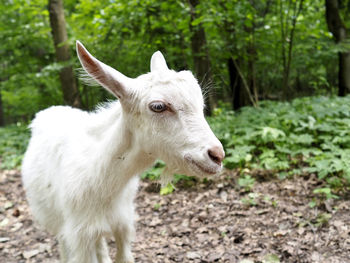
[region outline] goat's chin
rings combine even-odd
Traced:
[[[201,161],[194,159],[191,155],[187,154],[184,157],[184,158],[192,173],[193,174],[194,172],[194,175],[202,177],[205,176],[211,176],[216,175],[220,173],[222,169],[222,164],[220,165],[213,163],[209,164],[206,162]]]

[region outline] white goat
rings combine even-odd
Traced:
[[[204,118],[203,111],[204,104],[200,87],[190,71],[176,72],[168,69],[165,59],[159,51],[154,53],[151,60],[151,72],[132,79],[97,60],[77,40],[77,54],[85,71],[107,90],[120,100],[90,114],[67,106],[55,106],[38,113],[31,124],[32,136],[22,164],[23,183],[32,212],[37,221],[59,239],[61,261],[70,263],[111,262],[104,236],[110,233],[114,236],[117,248],[116,263],[129,263],[134,262],[131,250],[134,228],[134,210],[133,201],[138,185],[138,175],[148,167],[152,165],[157,158],[164,160],[167,164],[169,174],[175,172],[196,175],[208,175],[220,173],[224,152],[221,144],[212,132]]]

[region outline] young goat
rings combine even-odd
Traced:
[[[212,175],[220,172],[224,155],[222,146],[209,127],[203,115],[204,104],[200,87],[190,71],[176,72],[168,69],[165,59],[159,51],[154,53],[151,60],[151,72],[134,79],[129,78],[94,58],[81,43],[77,41],[77,53],[81,63],[86,72],[119,100],[90,114],[67,106],[55,106],[38,113],[31,124],[32,136],[22,164],[23,183],[31,209],[37,221],[59,239],[61,262],[80,263],[111,262],[105,238],[108,233],[114,236],[117,248],[116,263],[130,263],[134,262],[131,250],[134,228],[134,210],[133,201],[138,185],[138,175],[158,159],[164,160],[167,164],[169,175],[175,172],[193,175]]]

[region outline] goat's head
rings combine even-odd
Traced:
[[[97,60],[85,49],[81,43],[77,41],[77,52],[82,65],[88,74],[119,99],[123,109],[123,113],[139,148],[147,154],[166,161],[169,172],[184,173],[191,175],[205,175],[216,174],[221,171],[224,154],[223,147],[211,130],[203,115],[204,103],[202,93],[197,81],[190,71],[176,72],[168,69],[166,62],[162,54],[158,51],[154,53],[151,59],[151,72],[140,76],[135,79],[128,78],[119,72]]]

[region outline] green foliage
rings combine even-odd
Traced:
[[[258,193],[254,193],[252,192],[248,194],[247,197],[242,198],[241,201],[243,204],[249,207],[250,206],[256,206],[258,201],[257,199],[259,198],[259,194]]]
[[[267,254],[262,261],[262,263],[280,263],[280,261],[278,255],[274,254]]]
[[[67,28],[72,57],[70,62],[76,70],[80,66],[75,55],[74,44],[76,39],[80,39],[95,56],[129,76],[134,77],[149,70],[149,60],[152,53],[158,49],[165,54],[170,67],[178,70],[186,68],[193,69],[193,57],[199,56],[192,51],[193,26],[203,26],[206,36],[207,49],[210,58],[217,96],[231,102],[232,97],[227,70],[227,58],[238,58],[243,75],[248,79],[254,78],[260,96],[280,96],[282,73],[282,45],[290,42],[289,38],[282,39],[279,3],[283,6],[286,17],[286,29],[290,30],[291,24],[292,6],[290,1],[237,1],[201,1],[194,11],[186,1],[127,0],[104,0],[98,1],[82,0],[76,1],[68,0],[64,3]],[[58,73],[62,65],[56,62],[46,1],[42,0],[14,0],[0,2],[0,40],[1,65],[0,70],[0,89],[7,123],[30,120],[36,112],[51,105],[63,103]],[[294,94],[333,94],[337,76],[336,68],[338,50],[347,48],[334,44],[324,19],[325,10],[323,2],[306,0],[302,11],[298,18],[295,32],[289,87],[295,90]],[[90,110],[98,103],[108,97],[107,93],[97,87],[88,87],[79,82],[79,87],[85,107]],[[267,141],[276,135],[274,131],[261,127]],[[196,19],[191,22],[191,12],[196,12]],[[245,158],[236,161],[244,166]],[[254,65],[254,76],[251,69],[249,65]],[[265,165],[269,167],[272,163],[268,161]]]
[[[166,195],[170,194],[175,190],[174,186],[170,183],[169,184],[165,186],[160,189],[160,195]]]
[[[326,183],[327,187],[314,193],[324,194],[328,198],[336,198],[332,191],[336,192],[350,185],[350,96],[342,98],[336,97],[329,98],[325,97],[308,97],[296,99],[289,103],[285,102],[262,101],[258,110],[248,106],[236,113],[224,110],[216,111],[217,116],[208,118],[212,128],[224,145],[227,156],[224,162],[225,166],[230,169],[238,168],[242,170],[247,169],[266,169],[278,173],[283,177],[287,174],[314,173],[318,175],[318,178]],[[244,178],[240,178],[239,183],[249,185],[249,178],[246,174]]]
[[[59,67],[53,63],[53,46],[48,17],[48,11],[46,8],[47,1],[41,0],[26,1],[22,0],[16,0],[14,1],[0,1],[0,8],[1,12],[0,21],[0,54],[2,58],[0,70],[0,90],[2,97],[4,110],[4,114],[8,123],[13,123],[19,121],[29,121],[37,111],[53,104],[62,104],[62,98],[58,84],[58,71]]]
[[[220,104],[210,119],[211,126],[225,146],[227,157],[224,161],[225,168],[245,170],[237,183],[249,192],[254,184],[254,178],[248,172],[257,169],[271,170],[282,178],[292,175],[313,172],[326,183],[314,193],[333,199],[350,181],[350,125],[349,98],[336,98],[314,97],[297,99],[289,103],[283,102],[262,101],[258,110],[247,106],[236,113],[229,111],[232,93],[227,72],[227,58],[235,58],[248,83],[255,83],[259,96],[280,99],[283,74],[283,48],[291,42],[288,35],[283,37],[280,26],[283,21],[285,30],[290,32],[291,28],[293,1],[238,1],[201,1],[194,11],[186,1],[126,0],[76,1],[64,1],[68,34],[72,57],[70,63],[75,69],[80,67],[75,54],[74,41],[80,39],[95,56],[129,76],[134,77],[149,70],[150,55],[156,50],[160,50],[165,54],[169,66],[177,70],[193,68],[193,58],[200,54],[193,54],[192,45],[193,27],[203,26],[206,37],[206,50],[210,59],[217,97],[225,100],[226,104]],[[0,63],[0,91],[6,123],[28,122],[36,112],[51,105],[63,103],[58,74],[63,65],[56,63],[46,0],[15,0],[0,2],[0,54],[2,59]],[[349,49],[347,44],[336,45],[326,27],[324,2],[306,0],[296,22],[288,87],[298,96],[309,94],[334,94],[334,88],[337,84],[337,53]],[[20,164],[29,133],[23,126],[0,129],[0,154],[3,168],[14,168]],[[79,88],[86,108],[91,109],[99,102],[107,98],[107,93],[96,87],[87,87],[79,83]],[[164,163],[158,161],[154,168],[143,174],[142,178],[158,179],[164,170]],[[175,174],[175,182],[190,186],[195,182],[193,178]],[[345,23],[348,9],[343,6],[341,12]],[[162,191],[168,193],[174,190],[171,184]],[[196,19],[191,20],[191,12],[196,12]],[[286,18],[281,22],[282,13]]]
[[[312,223],[314,223],[315,226],[320,227],[324,226],[324,225],[328,224],[329,221],[332,217],[332,215],[328,213],[320,213]]]
[[[225,158],[224,163],[227,168],[234,168],[238,166],[240,167],[244,167],[244,165],[252,159],[252,155],[250,153],[254,148],[254,146],[242,145],[243,146],[239,146],[234,149],[227,149],[227,151],[228,157]]]
[[[339,197],[335,194],[350,186],[350,96],[342,98],[336,97],[329,98],[325,97],[308,97],[296,99],[289,103],[283,102],[263,101],[259,108],[246,107],[235,113],[224,108],[220,108],[215,111],[215,116],[208,118],[210,125],[223,144],[227,155],[224,161],[225,167],[231,169],[240,169],[242,174],[237,181],[238,185],[247,191],[251,191],[257,179],[249,172],[258,169],[269,170],[273,173],[278,174],[282,179],[288,176],[309,173],[315,173],[324,184],[321,188],[315,189],[314,193],[327,199]],[[164,169],[164,163],[158,162],[154,168],[145,173],[144,177],[158,180]],[[247,204],[256,205],[256,197],[249,196],[241,201]],[[182,181],[192,181],[186,176],[175,175],[175,183]],[[168,193],[173,191],[172,185],[162,191]]]
[[[141,177],[143,179],[158,180],[160,179],[160,177],[164,171],[165,167],[165,163],[163,161],[157,160],[157,161],[151,169],[149,169],[142,174]]]
[[[332,195],[332,191],[331,188],[327,187],[323,188],[318,188],[313,191],[316,194],[320,194],[326,197],[326,199],[339,198],[339,197],[333,194]]]
[[[259,108],[246,107],[237,113],[224,109],[218,109],[215,116],[209,118],[210,125],[223,144],[227,155],[224,164],[227,168],[241,170],[241,175],[238,180],[238,185],[247,191],[251,191],[255,183],[256,179],[251,172],[257,169],[269,170],[283,178],[289,175],[295,175],[305,173],[314,173],[325,183],[319,188],[314,190],[315,194],[327,199],[338,198],[338,193],[349,187],[350,183],[350,96],[342,98],[310,97],[296,99],[289,103],[281,102],[264,101]],[[10,169],[19,167],[28,142],[30,132],[25,125],[19,124],[0,129],[0,146],[1,168]],[[144,173],[141,177],[153,180],[158,180],[165,169],[165,162],[157,161],[154,167]],[[186,187],[190,187],[196,182],[195,178],[182,175],[174,175],[174,184],[181,184]],[[250,205],[256,205],[256,196],[252,193],[241,201]],[[170,184],[161,189],[161,194],[168,194],[174,191],[174,186]],[[315,206],[315,200],[309,206]]]
[[[0,158],[1,162],[0,169],[11,169],[18,168],[20,165],[25,151],[28,143],[30,133],[26,125],[18,124],[19,125],[14,125],[4,128],[0,128]]]
[[[161,208],[161,204],[157,203],[155,203],[153,207],[154,210],[157,211]]]
[[[263,200],[267,203],[271,205],[271,206],[275,208],[278,207],[278,201],[276,200],[272,200],[270,196],[264,196]]]
[[[170,183],[160,189],[160,194],[163,195],[171,194],[175,189],[173,183],[176,184],[180,183],[185,187],[189,187],[193,186],[193,185],[196,180],[194,177],[179,174],[175,174],[173,177],[172,183]],[[141,176],[142,179],[157,180],[159,180],[165,168],[165,164],[162,160],[157,160],[153,167],[144,172]]]
[[[239,187],[243,188],[247,191],[251,191],[255,183],[255,178],[254,178],[249,175],[243,175],[245,176],[241,176],[238,180],[238,183]]]

